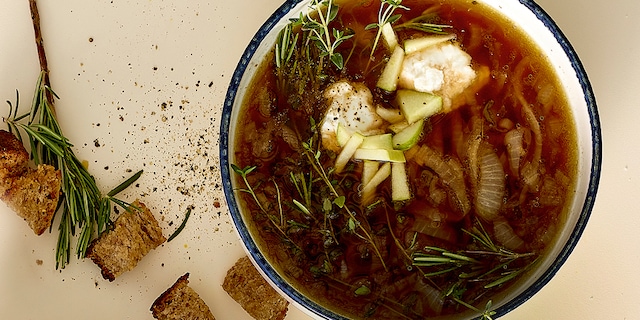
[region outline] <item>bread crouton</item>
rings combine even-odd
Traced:
[[[184,319],[197,320],[216,320],[206,303],[200,297],[197,292],[188,286],[188,282],[189,272],[182,276],[169,288],[165,291],[155,300],[150,309],[154,318],[161,320],[180,320]]]
[[[234,300],[238,302],[247,313],[257,320],[280,320],[285,318],[288,308],[289,302],[276,292],[261,275],[246,256],[237,261],[233,267],[228,271],[223,283],[223,288]]]
[[[60,171],[49,165],[38,165],[37,169],[28,168],[24,173],[18,176],[10,178],[5,178],[5,183],[0,193],[0,198],[14,211],[27,222],[36,235],[42,235],[50,225],[56,211],[60,193],[61,175]]]
[[[61,176],[60,171],[49,165],[40,165],[35,169],[29,167],[29,154],[19,140],[12,133],[0,129],[0,199],[6,203],[10,208],[26,221],[36,235],[41,235],[50,226],[56,210],[60,194]]]
[[[103,278],[112,281],[124,272],[132,270],[137,264],[146,254],[166,241],[161,228],[151,212],[141,201],[137,200],[131,204],[130,210],[123,213],[116,219],[114,229],[105,232],[98,238],[92,241],[87,250],[87,257],[89,258],[100,267]]]
[[[29,158],[29,155],[21,142],[11,133],[4,130],[0,130],[0,181],[6,181],[7,178],[12,177],[19,176],[27,170]]]

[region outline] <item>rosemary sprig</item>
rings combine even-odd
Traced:
[[[458,303],[473,310],[480,312],[480,310],[462,299],[462,295],[466,290],[465,283],[484,283],[482,288],[488,290],[504,284],[512,280],[529,269],[537,262],[538,258],[535,253],[517,253],[497,245],[486,231],[480,221],[476,221],[476,225],[470,230],[463,230],[466,234],[470,235],[481,249],[477,250],[468,250],[452,251],[438,247],[426,246],[422,251],[414,252],[412,256],[413,266],[421,267],[432,270],[423,275],[428,278],[450,275],[455,275],[459,280],[443,294]],[[483,313],[483,319],[490,319],[494,313],[488,310],[492,307],[488,304]],[[519,267],[511,267],[519,262]]]
[[[442,34],[446,34],[445,29],[449,29],[453,27],[445,24],[438,24],[431,22],[436,20],[438,16],[436,12],[428,11],[417,17],[398,25],[393,28],[398,29],[410,29],[420,31],[425,33]]]
[[[296,48],[297,43],[299,35],[298,33],[293,34],[293,23],[289,23],[282,29],[278,35],[276,42],[274,51],[275,53],[275,58],[276,68],[279,69],[288,64]]]
[[[401,18],[401,14],[394,14],[395,10],[399,9],[410,10],[408,7],[401,5],[402,0],[381,0],[381,5],[378,14],[378,22],[369,24],[364,28],[367,30],[377,28],[377,32],[373,43],[370,55],[370,60],[372,60],[375,51],[379,42],[380,38],[382,34],[382,29],[383,25],[387,24],[392,24]]]
[[[35,164],[50,164],[61,171],[62,181],[61,187],[62,191],[60,212],[62,216],[60,220],[58,242],[56,250],[56,268],[65,268],[70,258],[71,239],[76,235],[76,229],[80,230],[76,248],[76,254],[78,258],[84,258],[89,244],[94,238],[106,230],[111,223],[111,202],[126,209],[131,205],[114,197],[135,182],[141,176],[142,171],[137,172],[131,177],[103,196],[96,184],[95,180],[74,153],[72,143],[63,134],[49,101],[46,97],[46,92],[51,92],[53,97],[58,97],[44,82],[45,73],[41,72],[37,82],[32,106],[30,112],[18,116],[19,98],[17,98],[15,107],[9,102],[10,111],[9,117],[4,119],[10,130],[22,141],[21,130],[27,135],[31,149],[31,157]],[[29,119],[25,124],[24,119]]]
[[[9,130],[23,143],[21,131],[27,134],[31,151],[31,158],[35,164],[49,164],[61,171],[62,181],[59,208],[56,214],[61,214],[56,252],[56,269],[65,267],[70,258],[71,240],[79,232],[76,248],[77,258],[84,258],[90,242],[109,228],[112,202],[130,211],[130,204],[114,197],[120,192],[136,181],[141,175],[142,171],[135,174],[106,195],[102,195],[93,177],[74,153],[72,144],[63,133],[56,117],[54,103],[58,97],[51,88],[49,81],[49,71],[40,24],[40,17],[35,0],[29,0],[30,7],[41,71],[37,81],[30,112],[18,115],[19,101],[19,94],[17,94],[15,107],[9,102],[9,117],[3,119],[8,125]]]
[[[312,0],[309,6],[310,10],[306,13],[301,13],[298,19],[292,19],[292,23],[297,24],[301,24],[302,30],[310,33],[309,38],[321,52],[320,57],[328,56],[330,61],[339,69],[343,69],[345,61],[342,55],[336,51],[339,45],[354,36],[352,34],[348,34],[344,31],[329,27],[329,25],[337,16],[339,8],[333,2],[333,0]]]

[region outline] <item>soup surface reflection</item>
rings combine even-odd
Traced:
[[[235,163],[239,199],[261,250],[278,271],[299,290],[331,310],[351,318],[394,319],[418,319],[464,313],[481,314],[491,299],[495,307],[514,284],[535,268],[555,240],[574,192],[577,161],[575,126],[564,93],[541,48],[536,47],[515,25],[475,0],[406,0],[393,10],[392,2],[375,0],[335,1],[329,11],[320,5],[280,35],[278,44],[259,68],[245,98],[236,130]],[[335,52],[322,45],[327,43],[335,45]],[[383,75],[395,69],[390,79]],[[322,21],[330,18],[325,30]]]

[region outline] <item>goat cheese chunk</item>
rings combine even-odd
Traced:
[[[325,148],[336,152],[340,150],[336,134],[338,124],[347,131],[350,135],[357,132],[366,135],[378,133],[384,121],[376,112],[371,91],[362,83],[354,83],[346,81],[338,81],[326,88],[323,95],[327,102],[328,106],[321,127],[322,143]]]
[[[436,94],[443,98],[443,112],[449,112],[455,108],[452,104],[453,99],[471,85],[476,77],[476,73],[471,66],[471,57],[456,44],[450,42],[446,42],[438,45],[431,46],[411,54],[405,58],[399,80],[399,86],[408,89]]]

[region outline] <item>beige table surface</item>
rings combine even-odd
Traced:
[[[61,124],[76,146],[78,157],[86,159],[101,188],[109,190],[132,170],[145,169],[139,185],[124,193],[123,198],[141,197],[154,210],[166,235],[172,233],[180,222],[188,206],[195,205],[190,221],[178,238],[149,254],[137,268],[111,283],[102,279],[94,263],[74,260],[64,271],[56,271],[54,256],[56,231],[37,238],[9,208],[0,203],[0,319],[152,319],[149,308],[154,299],[184,272],[191,272],[191,284],[207,302],[218,319],[249,319],[248,315],[224,293],[220,286],[226,270],[243,254],[230,222],[220,184],[218,150],[219,117],[227,85],[241,52],[260,25],[281,4],[281,0],[188,1],[168,0],[83,0],[39,1],[53,84],[61,99],[57,104]],[[640,67],[640,2],[633,0],[539,0],[539,4],[555,19],[580,55],[597,96],[603,131],[604,159],[599,193],[591,219],[576,249],[555,277],[538,294],[503,319],[640,319],[640,162]],[[38,72],[38,66],[27,0],[1,0],[0,5],[0,101],[14,100],[16,88],[21,92],[23,110],[27,109]],[[286,319],[307,319],[301,312],[292,308]],[[6,115],[6,104],[1,103],[0,116]]]

